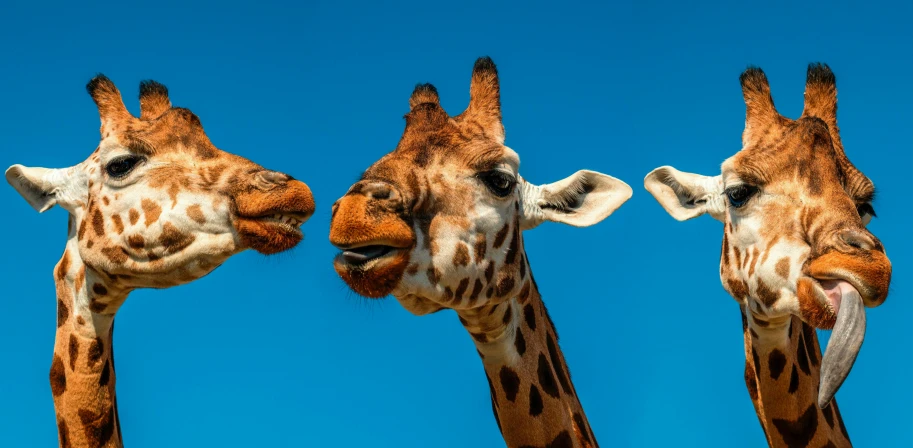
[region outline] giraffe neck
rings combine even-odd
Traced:
[[[116,403],[114,362],[112,345],[114,313],[128,293],[110,286],[99,273],[84,264],[80,258],[75,235],[71,235],[63,256],[55,268],[55,278],[57,298],[57,325],[54,352],[50,373],[50,379],[58,428],[59,443],[61,447],[122,447],[122,441]]]
[[[851,443],[835,399],[824,409],[818,409],[817,400],[819,381],[819,371],[822,357],[816,333],[813,327],[794,316],[768,321],[753,317],[743,306],[742,313],[746,358],[745,380],[760,422],[771,447],[850,447]]]
[[[493,413],[508,447],[593,447],[598,446],[570,378],[570,373],[558,344],[558,336],[530,272],[519,296],[498,304],[458,312],[461,321],[473,338],[485,369],[490,388]]]

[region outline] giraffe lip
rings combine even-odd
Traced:
[[[359,266],[364,265],[371,261],[379,259],[398,251],[398,248],[386,245],[368,245],[343,249],[341,253],[337,256],[337,260],[344,264],[352,266]]]
[[[860,294],[859,290],[856,285],[847,280],[836,278],[820,278],[808,277],[813,283],[818,302],[823,306],[828,307],[835,319],[840,310],[844,296],[851,293]]]
[[[297,212],[275,212],[252,217],[241,216],[242,219],[247,219],[261,221],[269,223],[275,223],[286,224],[295,227],[300,227],[310,216],[309,214]]]
[[[238,216],[235,226],[243,246],[253,249],[263,254],[270,255],[290,249],[298,244],[303,238],[303,233],[300,227],[303,222],[294,217],[281,214],[275,214],[270,216],[252,217]]]

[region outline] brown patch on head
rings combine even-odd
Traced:
[[[111,217],[116,233],[121,235],[124,230],[124,226],[123,222],[121,218],[118,214],[115,214]]]
[[[135,235],[130,235],[127,240],[128,240],[128,246],[133,249],[139,250],[145,248],[145,240],[141,235],[137,234]]]
[[[790,261],[789,257],[783,257],[776,263],[775,268],[775,272],[781,277],[785,279],[789,279],[790,265]]]
[[[196,222],[203,225],[206,221],[205,216],[202,211],[200,204],[195,204],[188,207],[186,211],[188,217],[189,217]]]
[[[769,308],[774,305],[780,296],[780,291],[771,289],[762,279],[758,279],[755,291],[756,298]]]
[[[131,225],[135,225],[138,221],[140,216],[139,212],[136,209],[132,208],[128,211],[129,219]]]
[[[101,212],[97,207],[92,210],[92,223],[93,229],[96,235],[100,236],[104,236],[104,221],[103,216]]]
[[[112,263],[119,265],[125,264],[129,256],[126,253],[124,248],[117,246],[113,247],[106,247],[101,250],[102,254],[106,256]]]
[[[727,291],[735,298],[740,301],[744,301],[748,296],[749,291],[748,286],[746,282],[742,280],[733,278],[727,278],[725,283]]]
[[[493,245],[493,249],[497,249],[501,247],[506,238],[508,232],[510,228],[510,222],[504,224],[504,226],[499,230],[495,236],[495,239]]]
[[[470,259],[469,250],[468,246],[464,243],[461,242],[457,244],[454,256],[452,262],[456,266],[468,266]]]
[[[141,207],[143,211],[145,218],[145,226],[147,227],[158,220],[162,210],[158,204],[151,200],[143,198],[141,202]]]
[[[474,248],[475,261],[478,265],[485,258],[487,247],[487,241],[486,237],[484,233],[478,233],[476,236],[476,242]]]
[[[164,248],[166,254],[174,254],[182,251],[190,245],[196,238],[192,235],[182,233],[173,225],[167,222],[163,224],[162,231],[159,242]]]

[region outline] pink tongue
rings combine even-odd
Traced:
[[[828,299],[833,307],[835,312],[839,312],[840,307],[843,295],[847,293],[855,291],[855,288],[847,282],[843,280],[821,280],[820,282],[826,294]]]

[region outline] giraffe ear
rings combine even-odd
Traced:
[[[632,196],[633,192],[630,186],[618,179],[598,172],[581,170],[569,177],[554,183],[538,186],[522,181],[522,209],[521,226],[524,230],[533,228],[545,221],[559,222],[579,227],[586,227],[599,223],[610,215]]]
[[[13,165],[5,173],[6,180],[34,209],[40,213],[45,211],[57,204],[57,190],[62,179],[57,170],[37,167],[31,168],[20,165]]]
[[[722,176],[711,177],[681,172],[670,166],[664,166],[654,170],[647,175],[644,180],[644,186],[673,218],[680,221],[688,220],[707,213],[716,219],[722,222],[726,208],[722,195]]]

